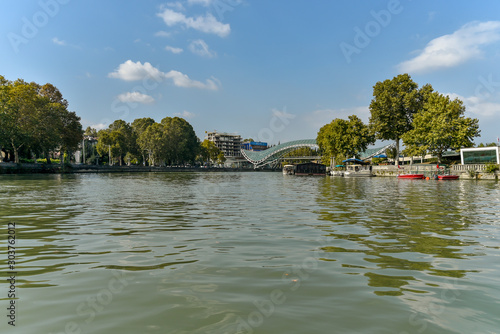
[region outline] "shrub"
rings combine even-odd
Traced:
[[[498,170],[500,169],[499,165],[492,163],[487,163],[485,167],[485,171],[488,173],[493,173]]]

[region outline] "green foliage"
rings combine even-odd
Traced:
[[[372,164],[377,165],[382,163],[387,162],[387,158],[372,158]]]
[[[494,147],[498,146],[497,143],[493,142],[492,143],[488,143],[484,144],[485,143],[480,143],[477,147],[481,148],[484,147]]]
[[[355,156],[360,152],[365,151],[370,144],[373,144],[374,138],[369,129],[356,115],[350,115],[349,120],[339,119],[335,119],[330,123],[322,127],[319,131],[316,139],[322,153],[323,159],[326,164],[333,156],[337,161]]]
[[[215,144],[207,139],[205,139],[201,144],[200,152],[200,156],[202,160],[202,162],[217,162],[219,156],[222,152],[219,148],[215,146]]]
[[[47,157],[49,152],[58,149],[63,152],[76,149],[83,135],[80,119],[75,113],[67,110],[68,102],[62,98],[61,92],[54,86],[50,84],[40,85],[36,83],[27,83],[21,79],[11,82],[0,76],[0,144],[15,155],[15,162],[19,162],[21,152],[45,153]]]
[[[499,170],[500,170],[500,166],[497,164],[491,163],[487,163],[485,166],[485,171],[488,173],[494,173]]]
[[[371,130],[375,135],[376,139],[389,140],[394,140],[396,143],[396,152],[395,156],[399,156],[399,141],[403,135],[413,128],[413,117],[426,101],[427,97],[433,90],[432,85],[425,85],[419,90],[417,85],[408,74],[401,74],[390,80],[386,80],[382,82],[377,82],[373,88],[373,98],[370,104],[370,112],[371,114],[369,123]]]
[[[409,155],[423,155],[427,152],[436,155],[438,159],[438,163],[441,163],[443,154],[446,150],[473,146],[473,138],[479,136],[478,120],[464,117],[465,107],[459,99],[452,100],[447,96],[442,95],[437,92],[433,92],[429,97],[422,109],[414,116],[414,128],[402,136],[406,148],[405,152]]]

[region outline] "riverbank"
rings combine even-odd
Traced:
[[[398,167],[393,165],[386,165],[372,166],[372,170],[374,175],[382,177],[394,177],[400,174],[407,174],[413,172],[418,172],[430,177],[434,174],[437,169],[437,165],[421,164],[415,164],[413,165],[403,165]],[[449,171],[451,175],[458,175],[460,179],[479,180],[498,180],[500,173],[497,171],[493,173],[489,173],[487,172],[484,164],[475,164],[473,165],[454,165],[450,166]]]
[[[11,163],[0,163],[0,174],[27,174],[60,173],[112,173],[145,172],[156,172],[160,173],[169,172],[246,172],[256,171],[254,169],[246,168],[223,168],[177,167],[165,167],[143,166],[100,166],[94,165],[72,164],[61,165],[59,164],[33,164],[23,163],[19,164]],[[264,169],[259,171],[274,171],[272,170]]]

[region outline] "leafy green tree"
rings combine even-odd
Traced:
[[[84,132],[84,136],[88,136],[90,137],[97,138],[97,131],[96,129],[89,126],[88,126]]]
[[[203,160],[207,162],[216,162],[219,155],[219,154],[223,152],[216,146],[214,142],[210,141],[206,138],[201,144],[201,151],[203,155]]]
[[[225,157],[223,152],[221,150],[217,156],[217,163],[223,165],[225,163],[226,159],[226,157]]]
[[[408,74],[401,74],[390,80],[388,79],[382,82],[377,82],[373,88],[373,98],[370,104],[370,109],[371,115],[369,123],[371,128],[377,139],[386,140],[394,140],[396,144],[396,156],[399,157],[399,145],[401,137],[413,128],[413,118],[416,112],[421,109],[427,97],[432,90],[432,86],[426,84],[420,91],[417,85]],[[398,159],[396,159],[394,164],[398,165]]]
[[[189,162],[194,162],[196,156],[199,148],[199,142],[194,130],[190,124],[185,119],[177,117],[172,118],[170,117],[166,117],[160,122],[164,127],[166,141],[167,153],[166,159],[169,164],[173,163],[178,164]]]
[[[485,147],[494,147],[498,146],[497,143],[493,142],[489,143],[485,143],[487,144],[481,143],[478,145],[476,146],[480,148]]]
[[[155,124],[155,123],[154,119],[147,117],[143,118],[139,118],[134,120],[131,125],[137,139],[138,148],[138,152],[141,157],[143,162],[147,162],[146,155],[148,155],[148,153],[145,149],[144,151],[139,144],[139,139],[142,134],[150,125]]]
[[[369,127],[362,122],[357,116],[351,115],[348,120],[340,119],[334,119],[331,123],[327,124],[320,129],[317,136],[317,142],[323,155],[323,159],[325,163],[331,159],[340,160],[358,155],[361,152],[366,150],[369,145],[374,143],[374,137],[371,133]]]
[[[473,146],[473,138],[479,136],[480,132],[477,119],[468,118],[464,116],[465,108],[462,101],[458,99],[452,100],[447,96],[442,95],[437,92],[433,92],[429,97],[422,110],[415,115],[413,123],[413,129],[403,135],[402,139],[406,147],[406,151],[410,153],[419,152],[422,156],[426,152],[436,155],[438,159],[438,163],[441,163],[443,153],[450,149],[456,149]]]
[[[159,123],[154,123],[146,128],[146,130],[142,132],[138,139],[138,142],[140,149],[148,153],[150,165],[163,164],[167,157],[167,141],[165,135],[165,129],[163,124]]]
[[[15,162],[19,162],[19,153],[21,149],[28,152],[43,152],[50,164],[50,153],[59,147],[65,150],[75,148],[81,139],[83,132],[81,128],[80,119],[76,114],[67,110],[68,103],[63,98],[59,90],[51,84],[39,85],[33,82],[27,83],[21,79],[11,82],[1,77],[0,82],[0,141],[10,150],[14,153]]]

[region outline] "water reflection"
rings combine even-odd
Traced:
[[[403,295],[405,291],[420,293],[430,292],[417,281],[432,282],[428,275],[462,278],[476,270],[462,268],[456,260],[464,260],[484,254],[477,250],[478,242],[468,233],[472,225],[479,223],[477,205],[470,205],[470,189],[462,182],[433,182],[390,179],[359,179],[327,178],[319,187],[317,201],[321,208],[318,213],[322,223],[320,227],[329,242],[322,247],[326,259],[340,259],[346,274],[363,275],[368,278],[367,284],[372,287],[377,295]],[[440,258],[454,266],[444,269],[437,266],[435,261]],[[339,255],[339,253],[354,254],[351,256]]]

